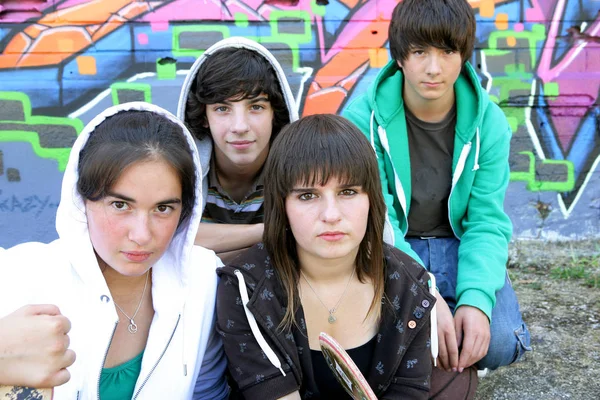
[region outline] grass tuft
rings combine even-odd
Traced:
[[[550,272],[550,276],[555,279],[568,280],[582,280],[584,285],[593,288],[600,288],[600,255],[584,256],[577,256],[572,252],[569,262],[564,266],[552,268]]]

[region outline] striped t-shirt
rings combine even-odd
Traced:
[[[208,191],[206,203],[202,217],[202,222],[209,223],[238,224],[252,224],[264,222],[263,195],[263,175],[262,171],[255,180],[250,190],[245,196],[243,200],[239,203],[230,198],[226,191],[219,184],[215,166],[211,159],[211,164],[208,179]]]

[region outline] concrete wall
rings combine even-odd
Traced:
[[[180,85],[192,62],[213,42],[227,36],[240,35],[255,39],[270,48],[283,65],[298,99],[301,115],[319,112],[341,112],[351,99],[364,91],[380,68],[388,61],[387,28],[396,0],[330,0],[328,5],[317,5],[314,0],[94,0],[25,0],[2,0],[0,10],[0,247],[8,247],[26,240],[50,241],[55,238],[54,217],[60,198],[60,182],[71,144],[86,122],[108,105],[131,100],[147,100],[175,112]],[[566,30],[575,25],[590,36],[600,36],[600,0],[470,0],[478,19],[476,51],[471,61],[492,98],[502,106],[513,129],[510,184],[505,206],[514,223],[516,238],[570,239],[600,238],[600,111],[598,98],[600,86],[600,45],[594,38],[580,39],[568,36]]]

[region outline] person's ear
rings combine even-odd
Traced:
[[[208,120],[206,116],[207,115],[203,116],[203,120],[202,125],[203,127],[208,129],[210,128],[209,125]]]
[[[399,68],[402,68],[402,65],[401,60],[396,60],[397,65],[398,63]]]

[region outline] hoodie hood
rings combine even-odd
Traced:
[[[298,112],[296,103],[284,71],[279,63],[273,55],[265,47],[254,41],[241,37],[232,37],[221,40],[210,47],[195,61],[186,77],[181,90],[178,104],[177,117],[185,122],[187,99],[193,83],[195,82],[199,68],[206,61],[207,57],[219,50],[226,48],[245,48],[257,52],[262,56],[271,64],[275,71],[288,109],[290,122],[298,120]],[[202,165],[203,179],[207,176],[210,164],[210,160],[212,152],[212,140],[208,137],[201,140],[196,140]],[[207,186],[202,186],[206,196]]]
[[[470,63],[466,62],[457,80],[454,85],[457,108],[457,118],[456,133],[465,143],[474,140],[477,129],[482,124],[484,113],[490,100],[487,94],[482,88],[476,73]],[[402,90],[404,77],[402,71],[393,59],[379,72],[374,82],[369,88],[368,99],[378,125],[385,129],[390,122],[404,108]]]
[[[200,204],[202,197],[201,181],[202,171],[197,149],[193,137],[184,124],[172,114],[157,106],[142,102],[132,102],[110,107],[101,113],[88,123],[73,145],[63,179],[60,204],[57,211],[56,228],[62,244],[68,247],[69,261],[73,267],[84,281],[94,286],[100,285],[105,286],[105,282],[101,275],[100,268],[90,268],[90,264],[98,266],[91,240],[90,240],[84,200],[78,192],[76,187],[78,179],[78,166],[80,153],[90,137],[98,126],[109,117],[121,112],[130,110],[147,111],[161,115],[181,126],[184,135],[192,153],[196,170],[195,202],[191,215],[177,230],[169,246],[163,255],[153,266],[153,274],[169,271],[176,276],[182,286],[184,279],[182,266],[188,264],[196,233],[201,217],[201,209]]]

